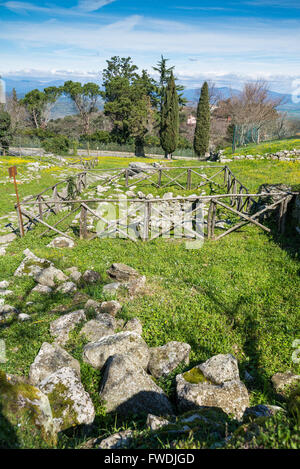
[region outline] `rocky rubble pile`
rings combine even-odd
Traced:
[[[289,150],[281,151],[273,153],[269,153],[264,155],[255,155],[255,156],[250,154],[246,155],[234,155],[229,158],[222,155],[222,153],[221,152],[220,161],[221,162],[225,163],[230,162],[236,160],[245,160],[243,159],[252,160],[258,160],[269,159],[283,161],[300,161],[300,150],[296,149],[290,151]]]
[[[248,390],[240,378],[238,363],[232,354],[219,354],[189,369],[191,346],[186,343],[173,341],[159,347],[149,347],[143,338],[143,327],[138,317],[125,322],[118,316],[123,307],[117,300],[99,302],[89,299],[82,309],[63,314],[50,323],[50,335],[54,338],[52,343],[44,342],[30,367],[28,379],[0,374],[0,393],[5,414],[10,419],[12,407],[15,418],[19,418],[23,411],[30,409],[32,422],[47,441],[55,441],[58,432],[80,425],[92,425],[95,418],[94,397],[88,394],[81,381],[81,364],[65,348],[71,331],[78,327],[78,336],[86,339],[81,361],[102,372],[98,395],[106,410],[123,416],[138,415],[148,417],[144,426],[154,432],[164,431],[174,435],[189,432],[199,426],[207,425],[217,431],[225,426],[224,419],[232,419],[240,425],[249,418],[270,417],[283,408],[265,405],[250,407]],[[39,258],[26,249],[24,260],[15,272],[16,276],[28,275],[33,277],[40,288],[45,287],[53,291],[71,282],[69,277],[47,260]],[[107,272],[112,281],[131,289],[142,277],[136,270],[124,264],[113,263]],[[129,430],[111,436],[103,441],[93,440],[90,445],[102,448],[116,448],[126,446],[132,441],[133,433]],[[176,400],[171,401],[156,380],[168,376],[180,366],[188,370],[176,376]],[[67,273],[78,283],[73,286],[78,289],[81,283],[95,284],[103,280],[96,271],[87,271],[82,275],[72,266]],[[273,376],[274,387],[280,392],[285,386],[299,381],[300,377],[291,373]],[[0,288],[6,289],[8,284],[1,281]],[[92,311],[93,319],[89,318]]]

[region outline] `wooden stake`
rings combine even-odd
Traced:
[[[17,184],[16,180],[17,170],[16,166],[14,166],[9,168],[9,177],[13,177],[15,190],[16,194],[17,204],[18,222],[19,222],[20,236],[23,237],[24,237],[24,229],[22,215],[19,198]]]

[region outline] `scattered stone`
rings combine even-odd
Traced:
[[[54,267],[55,266],[51,266],[33,275],[36,282],[42,285],[52,288],[58,283],[65,282],[68,280],[67,276],[60,270]]]
[[[51,344],[44,342],[41,347],[37,356],[34,361],[31,365],[29,373],[29,377],[30,383],[37,386],[46,378],[53,373],[57,371],[61,368],[68,367],[72,368],[77,374],[80,378],[80,363],[56,343]]]
[[[101,441],[100,445],[97,447],[100,449],[119,449],[127,447],[132,441],[132,436],[133,432],[130,430],[125,430],[112,435],[105,439]]]
[[[117,282],[114,282],[103,286],[103,294],[111,295],[115,295],[121,286],[121,283]]]
[[[57,292],[59,292],[65,294],[69,294],[74,293],[77,289],[75,283],[71,282],[65,282],[57,288]]]
[[[171,423],[170,421],[162,417],[156,416],[157,415],[148,414],[146,424],[147,427],[153,431],[159,430],[159,429],[168,425]]]
[[[164,393],[161,388],[156,385],[149,375],[135,363],[127,356],[117,354],[109,358],[106,365],[100,389],[100,396],[105,402],[107,412],[116,412],[121,415],[150,413],[160,415],[166,415],[173,414],[173,409],[167,397]]]
[[[1,236],[0,237],[0,245],[2,244],[6,244],[10,243],[15,240],[17,236],[13,233],[11,233]]]
[[[0,296],[5,296],[3,297],[11,295],[14,293],[10,290],[0,290]]]
[[[284,412],[284,409],[278,406],[260,404],[246,409],[244,415],[244,420],[255,419],[255,418],[264,417],[271,417],[275,415],[276,413],[280,412]]]
[[[53,414],[53,419],[57,432],[65,430],[76,425],[93,423],[95,416],[95,412],[93,404],[89,395],[84,389],[77,373],[72,368],[64,367],[49,376],[39,384],[39,389],[48,396]]]
[[[84,335],[89,342],[96,342],[100,340],[102,338],[114,334],[114,328],[108,327],[104,324],[96,320],[89,320],[84,326],[80,333],[80,335]]]
[[[90,284],[96,284],[101,282],[102,280],[102,279],[99,273],[95,271],[91,270],[86,270],[88,271],[85,271],[82,277],[85,283]]]
[[[100,308],[100,312],[103,313],[107,313],[115,317],[122,308],[121,304],[118,302],[113,300],[111,301],[106,301],[101,303]]]
[[[149,351],[146,343],[139,335],[133,332],[122,332],[109,336],[105,337],[94,343],[87,344],[84,348],[83,355],[83,360],[97,369],[102,369],[109,357],[116,354],[123,354],[128,357],[139,367],[147,369],[149,358]]]
[[[3,281],[1,281],[0,284],[0,290],[6,290],[9,286],[9,282],[5,280]]]
[[[44,294],[42,295],[50,294],[52,292],[52,288],[51,288],[47,286],[38,284],[33,288],[31,292],[33,293]]]
[[[133,296],[137,294],[145,285],[146,281],[146,277],[145,276],[141,276],[137,278],[132,280],[126,284],[126,286],[128,290],[130,296]]]
[[[50,324],[50,331],[51,335],[55,337],[58,344],[64,345],[68,341],[69,337],[69,332],[75,328],[77,324],[81,322],[86,320],[86,316],[83,310],[79,310],[74,312],[66,314],[57,319]]]
[[[92,311],[96,312],[100,311],[100,303],[97,302],[97,301],[90,299],[89,299],[86,303],[84,307],[85,310],[88,311]]]
[[[121,263],[114,263],[107,271],[108,275],[114,280],[124,283],[137,278],[141,276],[140,275],[136,270],[131,267]]]
[[[25,256],[24,260],[21,263],[19,267],[15,270],[14,276],[20,277],[26,275],[34,278],[42,273],[44,269],[54,265],[45,259],[42,259],[34,255],[29,249],[26,249],[22,252]]]
[[[159,378],[163,376],[166,376],[174,370],[178,365],[182,363],[189,364],[189,357],[191,349],[190,344],[180,342],[172,341],[163,346],[150,349],[150,359],[148,367],[149,371],[154,377]]]
[[[206,378],[215,384],[222,384],[225,382],[235,380],[239,380],[239,374],[238,363],[236,359],[233,355],[230,354],[224,355],[221,354],[214,356],[199,366],[199,368],[202,372]]]
[[[18,316],[18,320],[22,322],[23,322],[27,321],[31,319],[30,315],[24,313],[20,313]]]
[[[276,392],[283,395],[286,387],[290,387],[300,382],[300,375],[297,375],[289,371],[288,371],[284,373],[276,373],[271,379],[275,392]]]
[[[73,248],[75,245],[74,241],[68,238],[60,236],[61,237],[57,237],[50,242],[47,246],[47,247],[54,248]]]
[[[244,384],[240,381],[238,371],[237,363],[234,357],[229,355],[218,355],[183,374],[177,375],[176,379],[177,385],[177,400],[179,409],[184,411],[199,407],[215,407],[220,408],[229,415],[233,415],[237,420],[241,419],[247,407],[249,407],[249,397],[248,392]]]
[[[17,309],[12,306],[5,304],[0,306],[0,322],[2,322],[12,318],[18,313]]]
[[[142,325],[139,319],[137,318],[131,318],[126,324],[124,328],[125,331],[131,331],[135,332],[140,335],[142,335],[143,329]]]
[[[23,381],[21,382],[13,377],[6,375],[0,369],[0,391],[1,413],[1,418],[6,419],[8,426],[16,426],[26,422],[33,424],[31,431],[31,437],[41,437],[50,444],[56,443],[56,434],[50,404],[47,396],[38,389],[30,385]]]

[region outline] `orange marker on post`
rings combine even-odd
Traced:
[[[9,168],[9,177],[11,177],[14,179],[14,183],[17,201],[18,214],[19,220],[20,236],[23,237],[24,235],[24,230],[22,216],[19,198],[17,184],[16,179],[17,171],[17,167],[15,166]]]

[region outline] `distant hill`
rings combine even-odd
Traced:
[[[282,104],[277,109],[282,112],[287,112],[288,116],[294,118],[300,118],[300,103],[293,103],[292,95],[288,94],[284,94],[272,91],[269,92],[271,97],[275,99],[279,98],[283,99]],[[196,106],[199,98],[199,89],[186,89],[183,93],[185,98],[186,98],[191,106]],[[241,92],[236,89],[232,89],[228,87],[220,87],[216,89],[224,99],[228,99],[231,95],[237,95]]]
[[[9,95],[14,87],[19,98],[22,98],[28,92],[33,89],[38,89],[42,91],[45,87],[54,86],[62,86],[66,80],[62,78],[60,79],[35,78],[13,77],[7,77],[3,76],[6,86],[6,93]],[[300,118],[300,103],[293,103],[292,95],[279,93],[270,90],[270,96],[277,98],[279,97],[284,99],[283,103],[279,108],[280,111],[287,112],[290,117],[294,117]],[[52,110],[51,117],[54,119],[63,117],[69,115],[73,115],[77,113],[77,111],[73,103],[67,98],[61,97]],[[199,98],[199,89],[194,88],[192,89],[185,89],[183,93],[191,106],[196,106]],[[228,87],[220,87],[216,89],[223,97],[225,99],[229,98],[232,94],[240,94],[239,90]],[[74,78],[75,82],[77,80],[83,82],[92,81],[92,78],[84,80]],[[103,102],[99,101],[99,110],[103,109]]]

